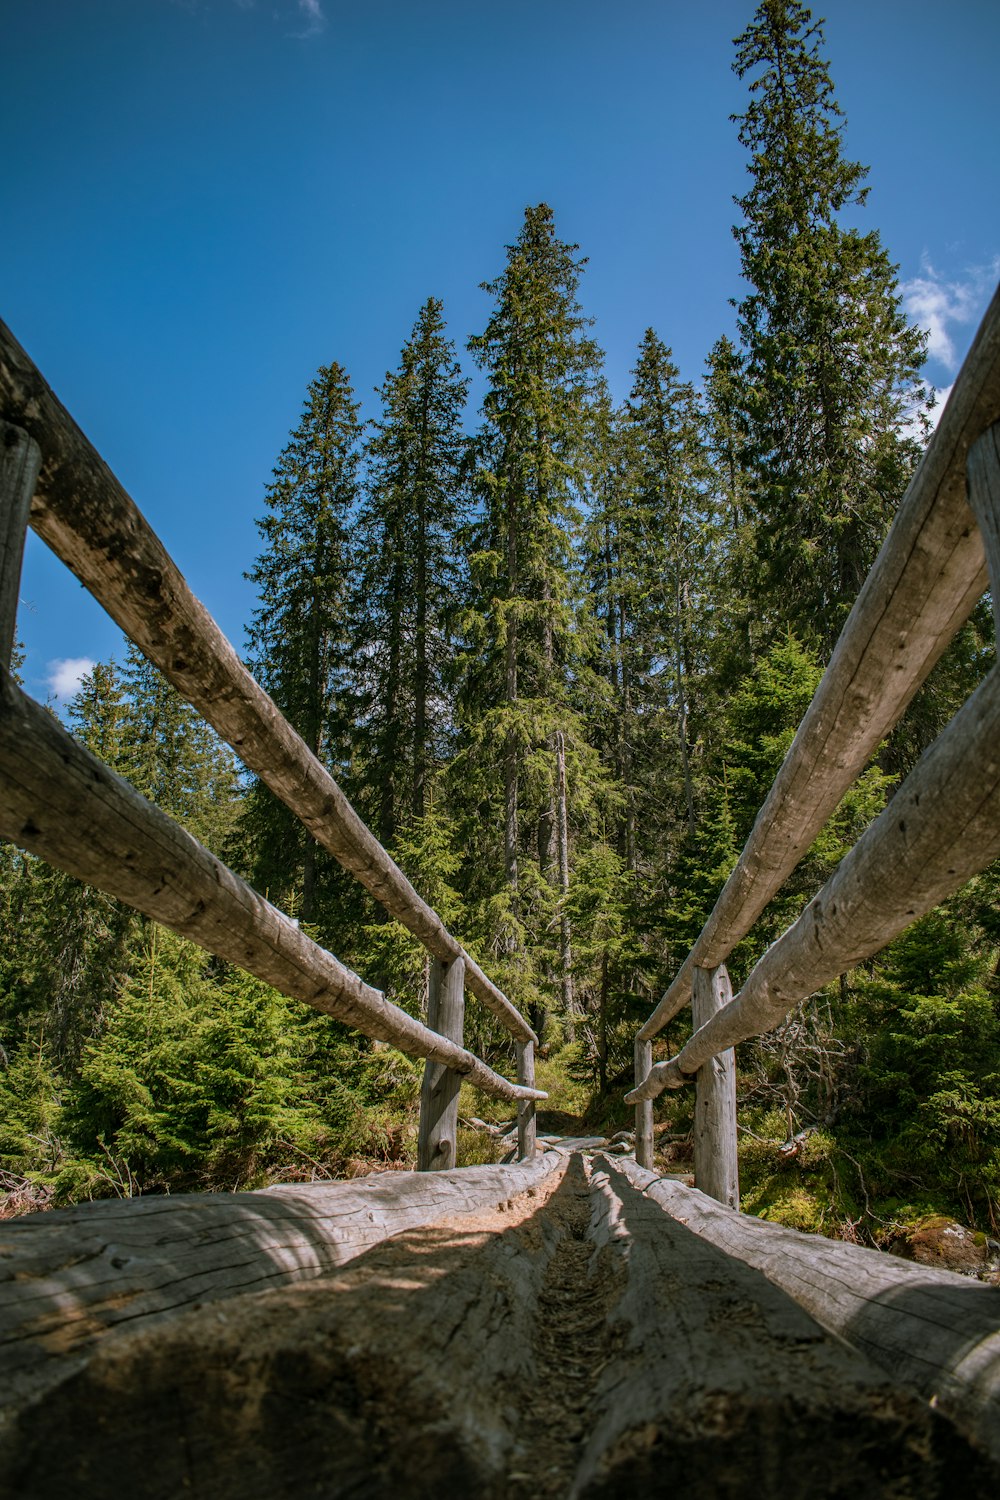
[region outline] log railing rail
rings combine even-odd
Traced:
[[[458,1085],[447,1080],[464,1077],[487,1093],[518,1104],[520,1155],[534,1151],[534,1101],[547,1096],[534,1088],[534,1030],[421,897],[353,808],[338,785],[250,674],[127,493],[77,426],[6,326],[0,321],[0,772],[0,835],[120,899],[287,993],[427,1062],[421,1125],[421,1165],[454,1167]],[[423,1026],[342,965],[159,810],[73,740],[56,719],[19,690],[9,669],[26,523],[51,547],[137,646],[311,833],[432,955],[428,1026]],[[508,1082],[461,1045],[461,992],[466,986],[497,1016],[516,1041],[518,1083]],[[450,994],[450,1022],[435,1030],[443,986]]]
[[[1000,290],[989,307],[938,424],[739,859],[692,950],[636,1038],[636,1086],[626,1098],[636,1105],[637,1158],[642,1166],[652,1166],[652,1099],[665,1088],[682,1086],[737,1042],[773,1028],[800,1001],[880,948],[1000,854],[1000,671],[995,668],[923,758],[802,915],[764,955],[735,998],[700,1025],[682,1051],[669,1062],[652,1064],[651,1041],[688,1001],[698,970],[716,976],[794,868],[990,585],[1000,625]]]

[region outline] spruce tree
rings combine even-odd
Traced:
[[[449,726],[447,673],[451,652],[447,620],[458,589],[459,561],[456,534],[465,503],[463,415],[468,389],[445,331],[441,302],[428,298],[403,349],[398,369],[388,374],[381,389],[382,413],[367,447],[367,495],[359,515],[359,580],[354,611],[355,681],[361,696],[362,793],[383,845],[393,841],[400,823],[426,815],[429,779],[444,757]]]
[[[843,119],[822,52],[823,30],[799,0],[762,0],[750,25],[737,40],[736,73],[750,80],[748,109],[737,117],[740,141],[750,153],[751,186],[737,202],[743,216],[735,231],[748,290],[739,305],[757,578],[755,601],[772,626],[789,626],[828,652],[877,551],[917,456],[918,444],[903,435],[905,417],[925,399],[917,377],[923,356],[923,336],[904,322],[894,268],[876,232],[844,227],[842,215],[865,204],[867,169],[842,153]]]
[[[700,416],[692,385],[681,381],[670,351],[651,328],[640,345],[630,397],[606,436],[615,456],[604,469],[592,509],[588,569],[593,606],[605,632],[605,669],[611,693],[613,726],[609,749],[624,808],[618,851],[633,872],[673,834],[674,792],[680,817],[690,830],[695,820],[695,794],[691,755],[691,721],[694,685],[700,675],[696,623],[712,529],[706,486],[708,468]]]
[[[347,626],[353,554],[351,536],[357,504],[360,424],[359,411],[346,371],[337,363],[322,368],[310,384],[300,420],[280,456],[265,497],[267,512],[257,523],[265,546],[248,578],[257,585],[261,599],[248,632],[251,669],[313,753],[338,776],[343,776],[350,755],[346,698],[350,677],[350,643]],[[314,921],[319,911],[318,872],[330,866],[296,819],[258,781],[252,789],[243,826],[249,847],[248,863],[254,881],[280,901],[295,905],[303,920]]]
[[[470,829],[480,870],[501,859],[506,890],[503,948],[520,951],[526,923],[543,943],[546,929],[558,930],[562,998],[567,1012],[572,1010],[570,933],[566,913],[571,805],[583,798],[594,763],[574,709],[573,692],[580,651],[576,602],[576,535],[587,472],[587,444],[593,393],[600,357],[576,296],[584,262],[576,258],[577,247],[557,238],[551,209],[544,204],[529,208],[501,276],[483,285],[495,303],[486,327],[469,345],[488,381],[477,448],[476,486],[482,509],[471,550],[471,606],[467,616],[461,711],[466,741],[460,767],[466,778],[465,802],[477,806]],[[488,847],[492,828],[503,830],[500,849]],[[494,789],[499,780],[503,799],[497,808]]]
[[[651,328],[647,330],[640,347],[633,386],[626,410],[634,498],[632,515],[624,519],[624,530],[631,532],[635,563],[645,567],[644,585],[636,601],[636,615],[645,614],[642,632],[649,655],[645,670],[656,678],[653,702],[672,717],[686,824],[693,832],[695,808],[690,749],[690,723],[696,674],[694,625],[706,553],[711,539],[711,519],[706,509],[707,466],[701,420],[692,385],[681,381],[670,351]]]
[[[215,852],[221,853],[230,834],[238,806],[238,783],[234,757],[198,712],[189,705],[135,646],[129,645],[120,682],[127,696],[117,765],[140,792]],[[112,758],[101,744],[92,747],[105,761]],[[100,727],[104,721],[87,714],[90,725]],[[86,707],[81,698],[75,711],[82,714]],[[98,730],[91,726],[87,732],[91,740]],[[99,730],[106,741],[108,728]]]

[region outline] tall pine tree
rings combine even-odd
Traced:
[[[501,861],[506,889],[506,937],[498,946],[521,952],[525,926],[544,944],[546,931],[557,929],[563,1008],[572,1011],[571,952],[567,907],[571,803],[584,795],[593,760],[573,707],[573,683],[580,655],[576,604],[576,534],[587,469],[587,438],[600,355],[576,296],[583,264],[574,247],[556,237],[552,211],[544,204],[526,209],[524,224],[500,276],[483,286],[495,302],[485,330],[469,343],[488,381],[477,448],[476,483],[482,509],[471,552],[471,593],[461,710],[467,745],[459,764],[468,778],[466,802],[474,801],[474,851],[482,869]],[[492,829],[501,831],[500,848],[490,847]],[[494,788],[499,781],[503,801],[496,807]]]
[[[751,187],[737,202],[743,216],[735,230],[749,291],[739,304],[757,576],[753,584],[758,604],[772,626],[788,626],[824,651],[830,650],[886,531],[917,455],[918,444],[903,435],[905,419],[925,398],[917,376],[923,357],[923,336],[903,319],[894,268],[875,233],[844,227],[842,215],[865,204],[867,169],[842,155],[843,122],[822,52],[823,30],[799,0],[762,0],[750,25],[737,40],[736,73],[751,80],[748,109],[738,117],[740,140],[750,154]]]
[[[361,424],[350,381],[339,363],[321,368],[309,387],[301,418],[281,454],[265,498],[267,513],[257,523],[265,546],[248,578],[258,586],[261,600],[248,633],[251,668],[313,753],[340,777],[350,760],[349,719],[346,702],[350,668],[348,605],[353,558],[351,535],[356,511]],[[319,919],[318,873],[330,865],[298,822],[260,782],[252,788],[244,823],[251,877],[278,900],[294,906],[306,922]]]
[[[451,652],[447,621],[458,589],[459,560],[455,537],[465,504],[463,415],[468,389],[446,335],[441,302],[429,298],[422,308],[397,370],[388,374],[381,390],[382,412],[368,445],[367,495],[359,515],[359,583],[354,610],[355,678],[362,697],[359,737],[365,748],[360,773],[366,809],[384,845],[392,842],[401,823],[425,816],[429,778],[442,761],[450,725],[446,679]]]

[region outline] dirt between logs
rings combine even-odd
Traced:
[[[413,1500],[444,1494],[459,1500],[592,1500],[680,1493],[698,1500],[935,1497],[958,1489],[967,1496],[995,1495],[997,1479],[947,1425],[815,1323],[764,1277],[700,1240],[638,1192],[611,1186],[607,1175],[575,1154],[559,1180],[492,1213],[398,1234],[329,1276],[190,1309],[166,1324],[119,1337],[22,1415],[0,1450],[0,1492],[31,1500],[177,1500],[283,1500],[304,1496]]]

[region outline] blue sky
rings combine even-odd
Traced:
[[[527,202],[549,201],[560,233],[590,258],[582,290],[616,395],[626,394],[637,341],[650,324],[671,344],[684,376],[698,380],[710,345],[733,325],[729,298],[740,294],[732,196],[745,188],[745,161],[729,116],[744,106],[745,90],[731,71],[732,39],[749,21],[753,0],[618,0],[423,0],[6,0],[0,61],[0,121],[7,147],[0,185],[0,313],[162,536],[194,588],[238,646],[255,600],[242,575],[254,560],[264,487],[318,365],[340,360],[371,415],[374,387],[395,364],[422,300],[439,295],[458,346],[483,327],[490,306],[478,283],[498,274]],[[1000,38],[1000,5],[981,0],[831,0],[826,15],[826,54],[847,122],[846,151],[872,167],[865,226],[877,228],[899,269],[911,315],[932,331],[929,378],[948,387],[997,278],[1000,253],[995,64]],[[37,697],[70,690],[80,666],[122,651],[117,629],[37,540],[29,536],[19,621],[28,687]]]

